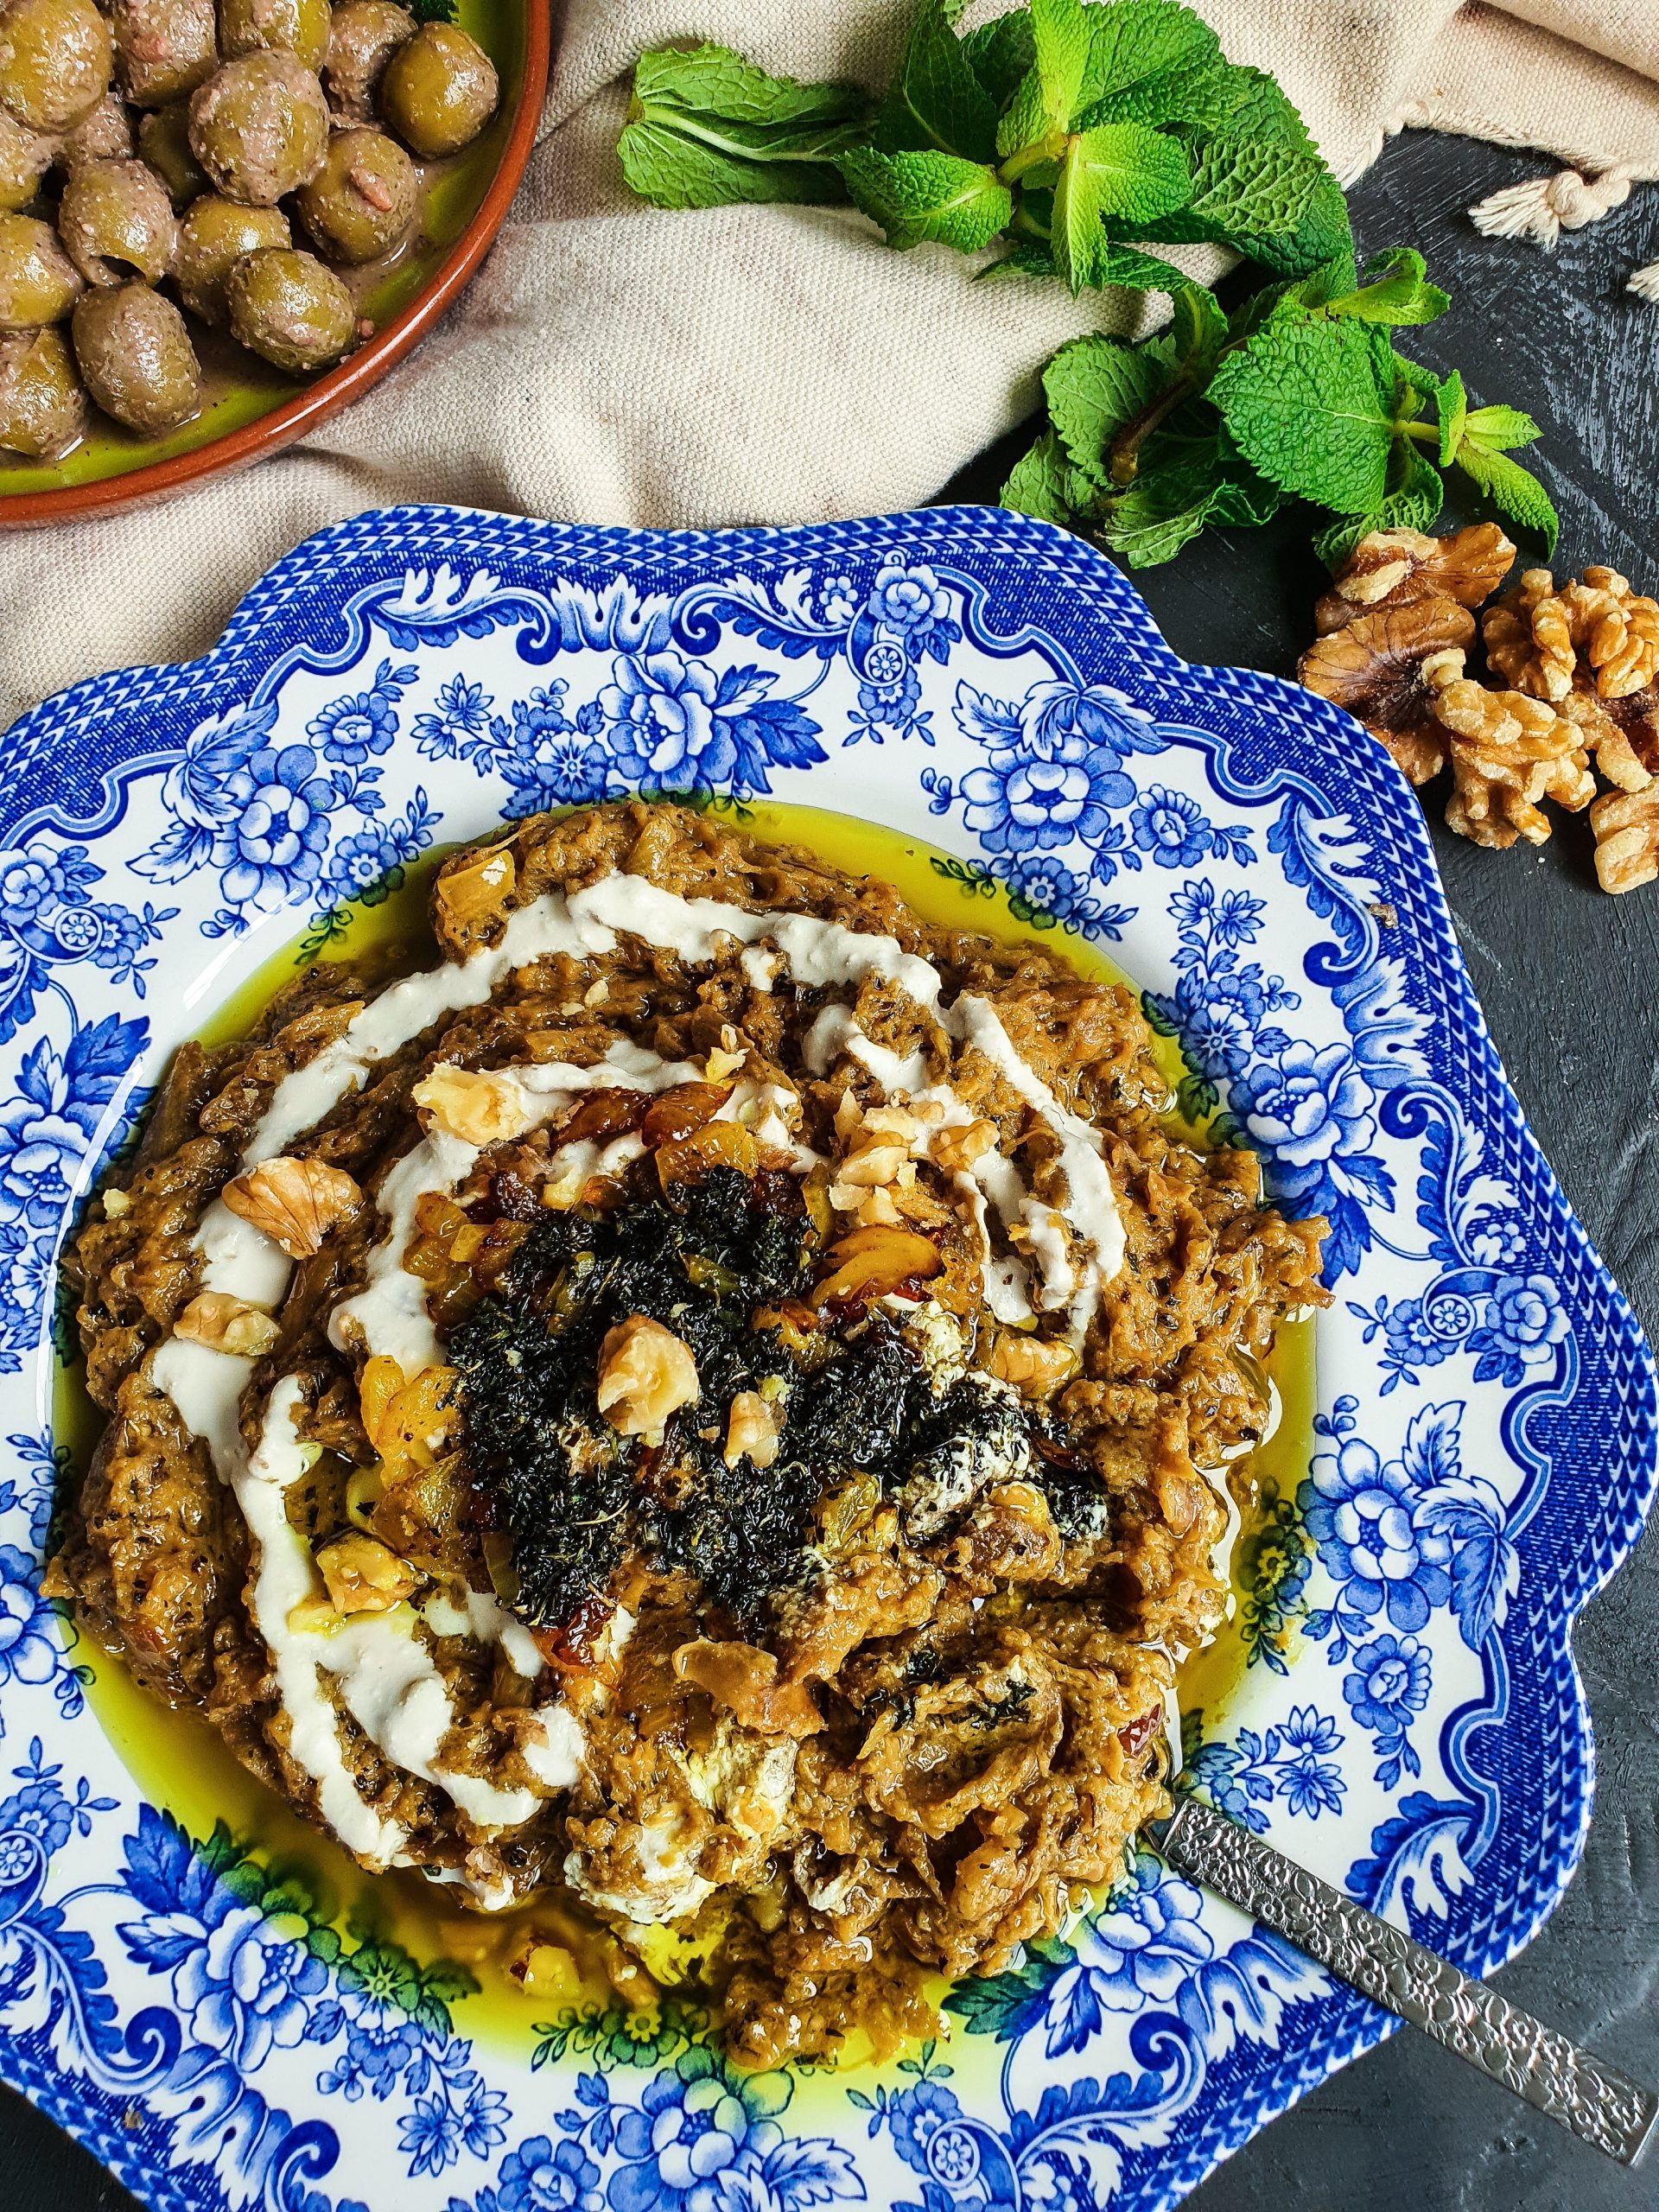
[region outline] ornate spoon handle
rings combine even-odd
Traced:
[[[1167,1860],[1256,1919],[1396,2017],[1413,2024],[1589,2143],[1624,2164],[1635,2166],[1655,2135],[1659,2098],[1312,1875],[1213,1808],[1188,1796],[1178,1798],[1173,1814],[1151,1830],[1156,1847]]]

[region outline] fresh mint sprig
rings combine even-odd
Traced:
[[[1505,406],[1471,409],[1456,372],[1443,378],[1398,352],[1393,333],[1434,321],[1450,304],[1413,249],[1386,251],[1357,272],[1344,198],[1292,101],[1268,73],[1228,62],[1212,30],[1179,0],[1039,0],[959,36],[959,0],[922,0],[892,85],[878,101],[849,86],[776,79],[717,45],[642,56],[619,153],[632,188],[663,207],[701,207],[735,201],[854,202],[899,251],[930,242],[970,252],[1001,248],[984,275],[1167,293],[1173,307],[1169,331],[1141,344],[1090,336],[1061,349],[1045,373],[1049,424],[1007,480],[1003,504],[1096,535],[1135,567],[1167,560],[1205,526],[1257,524],[1297,498],[1333,518],[1315,542],[1334,564],[1368,529],[1430,525],[1441,510],[1445,470],[1457,468],[1502,512],[1554,546],[1557,519],[1545,489],[1510,454],[1539,435],[1530,418]],[[1230,313],[1158,249],[1213,243],[1242,255],[1268,280]]]

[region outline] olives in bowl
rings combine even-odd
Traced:
[[[414,343],[483,257],[529,154],[547,64],[547,10],[534,0],[0,0],[0,525],[95,510],[283,444],[370,383]]]

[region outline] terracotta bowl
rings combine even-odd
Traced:
[[[40,526],[170,496],[218,474],[268,457],[290,445],[358,398],[408,354],[456,299],[479,266],[501,226],[533,147],[550,68],[550,29],[549,0],[461,0],[458,20],[491,51],[502,77],[502,109],[487,133],[437,180],[429,207],[429,250],[388,270],[364,302],[378,326],[375,334],[337,367],[301,385],[225,344],[235,361],[200,416],[165,441],[140,441],[98,418],[99,428],[60,464],[15,466],[0,454],[0,530]]]

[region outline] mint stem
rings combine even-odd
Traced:
[[[998,175],[1001,181],[1011,186],[1020,181],[1028,172],[1047,164],[1058,164],[1064,157],[1070,142],[1070,134],[1059,130],[1052,130],[1042,137],[1017,150],[999,166]]]
[[[1107,451],[1109,474],[1113,483],[1124,487],[1133,482],[1138,470],[1138,452],[1146,437],[1157,429],[1183,400],[1198,389],[1198,378],[1189,371],[1183,371],[1150,400],[1115,435]]]

